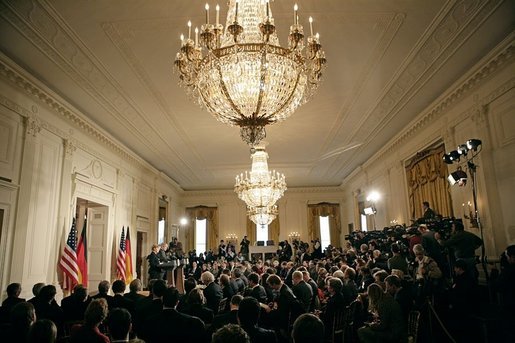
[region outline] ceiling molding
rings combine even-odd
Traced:
[[[362,116],[373,120],[368,121],[376,124],[367,126],[360,124],[354,131],[350,133],[350,137],[367,137],[364,144],[353,152],[348,158],[353,158],[363,150],[367,145],[395,116],[445,64],[461,45],[477,30],[481,23],[485,20],[502,4],[503,0],[479,0],[474,2],[458,1],[449,2],[450,7],[445,7],[426,34],[412,51],[398,71],[396,76],[392,77],[392,81],[386,88],[377,106],[371,108],[371,112]],[[346,161],[341,161],[340,167],[334,174],[341,173],[346,166]]]
[[[502,42],[488,55],[476,65],[476,67],[471,69],[471,72],[464,76],[448,89],[449,90],[432,104],[428,110],[424,111],[403,130],[386,145],[367,161],[363,168],[380,161],[390,155],[409,140],[413,136],[417,134],[435,120],[439,118],[445,113],[457,102],[467,96],[491,76],[515,60],[515,33],[513,33]],[[509,89],[515,86],[515,77],[506,83],[502,85],[489,95],[478,101],[482,104],[487,104],[494,98],[505,92]],[[361,168],[356,169],[343,180],[342,185],[352,179]]]
[[[22,91],[37,102],[47,106],[54,113],[59,115],[71,125],[105,146],[129,163],[148,170],[156,174],[160,172],[125,146],[96,124],[92,122],[83,115],[75,108],[32,77],[27,72],[17,65],[6,56],[0,53],[0,76],[9,83]],[[26,117],[37,111],[37,106],[33,106],[32,111],[2,96],[0,103],[24,117]],[[58,129],[46,122],[45,127],[49,128],[64,139],[70,139],[70,134]],[[75,140],[72,141],[86,151],[91,152],[92,150]]]

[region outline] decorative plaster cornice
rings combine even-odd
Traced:
[[[318,187],[292,188],[288,188],[286,192],[288,194],[307,194],[328,193],[333,192],[337,193],[342,192],[342,188],[340,186],[336,187]],[[186,198],[191,197],[199,197],[230,196],[238,196],[233,190],[214,190],[198,191],[184,191],[181,195]]]
[[[0,53],[0,76],[37,101],[45,105],[54,113],[60,116],[72,125],[108,148],[129,163],[145,169],[155,174],[159,174],[159,171],[117,141],[97,125],[87,119],[76,109],[51,91],[45,86],[34,80],[29,76],[25,75],[25,71],[15,64],[4,55]],[[34,115],[27,109],[0,95],[0,103],[13,111],[26,118]],[[86,151],[91,153],[94,151],[76,140],[70,138],[70,134],[66,133],[47,122],[42,122],[41,126],[47,128],[52,132],[57,134],[64,139],[70,139],[77,146]],[[98,156],[98,151],[93,154]]]
[[[431,123],[438,119],[460,100],[469,95],[475,89],[482,84],[492,75],[501,70],[509,63],[513,62],[515,55],[514,53],[515,49],[515,33],[511,33],[503,42],[472,69],[472,72],[466,75],[449,88],[448,92],[440,97],[428,110],[424,111],[401,132],[395,137],[390,142],[367,161],[364,167],[373,164],[390,155],[401,146]],[[515,77],[479,101],[482,105],[487,104],[497,97],[515,86]],[[342,185],[355,176],[358,170],[354,170],[350,175],[343,180]],[[476,111],[478,106],[474,106],[470,111]]]

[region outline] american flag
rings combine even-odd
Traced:
[[[76,252],[77,246],[77,234],[75,218],[74,218],[70,232],[63,252],[59,261],[59,265],[64,274],[63,283],[63,290],[71,290],[79,281],[79,267],[77,261],[77,256]]]
[[[117,275],[118,279],[125,280],[126,276],[126,246],[124,228],[123,226],[122,229],[120,243],[118,251],[117,262]]]

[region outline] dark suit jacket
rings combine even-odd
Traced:
[[[124,293],[124,297],[130,299],[128,300],[132,300],[135,306],[138,301],[147,298],[143,295],[135,292],[130,292],[125,294]]]
[[[306,283],[306,282],[302,280],[298,284],[293,286],[292,288],[293,292],[297,298],[301,301],[305,312],[309,312],[310,307],[313,294],[312,291],[311,286]]]
[[[204,295],[206,299],[207,304],[206,302],[207,307],[214,311],[212,313],[217,314],[218,313],[218,309],[219,303],[223,296],[223,292],[221,288],[217,283],[213,282],[212,281],[204,290]]]
[[[277,342],[277,338],[275,333],[273,330],[269,330],[255,326],[252,327],[248,326],[242,326],[242,328],[246,331],[250,338],[250,342],[253,343],[275,343]]]
[[[61,304],[61,309],[62,307],[64,317],[66,321],[76,321],[83,320],[85,311],[92,299],[88,296],[85,302],[73,295],[68,296],[62,299]]]
[[[132,314],[134,313],[134,308],[135,305],[133,301],[119,294],[115,294],[112,300],[111,306],[112,309],[117,308],[123,308],[127,310]]]
[[[113,297],[107,294],[103,294],[99,293],[91,297],[93,299],[99,299],[101,298],[106,299],[106,300],[108,304],[109,309],[112,309],[112,303]]]
[[[250,296],[256,299],[258,302],[267,304],[267,296],[266,291],[264,287],[260,285],[256,285],[251,291],[249,295]]]
[[[2,305],[0,309],[0,322],[3,323],[7,323],[11,320],[9,318],[11,309],[17,304],[21,302],[25,302],[25,299],[14,297],[7,297],[2,303]]]
[[[275,318],[277,326],[283,329],[287,329],[290,317],[290,312],[294,309],[295,303],[297,300],[291,289],[285,284],[283,284],[279,291],[279,295],[277,299],[277,311],[276,313],[277,317]]]
[[[205,327],[203,322],[198,318],[183,314],[173,309],[164,309],[162,312],[150,318],[150,332],[148,342],[156,343],[167,342],[207,342],[207,337]]]
[[[187,314],[191,316],[196,317],[202,320],[205,324],[209,324],[213,322],[214,315],[212,310],[200,304],[190,304],[188,305],[187,305],[183,313]]]
[[[320,319],[323,321],[325,329],[326,337],[332,335],[333,325],[333,319],[335,315],[338,311],[345,311],[345,301],[342,293],[338,292],[329,298],[326,305],[325,311],[321,313]]]
[[[237,313],[238,315],[238,310],[232,310],[232,311],[222,314],[215,316],[209,330],[210,335],[216,331],[218,329],[228,324],[238,324]]]
[[[149,318],[158,314],[162,311],[163,307],[162,300],[158,299],[152,300],[154,299],[148,297],[138,302],[135,308],[133,323],[133,327],[134,331],[138,334],[138,336],[144,339],[148,334],[148,325]]]

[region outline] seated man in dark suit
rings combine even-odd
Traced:
[[[244,296],[239,295],[235,295],[231,298],[230,305],[230,311],[222,314],[217,315],[213,320],[209,332],[213,333],[213,332],[222,327],[228,324],[238,324],[237,313],[238,315],[239,305]]]
[[[129,340],[129,334],[131,330],[132,326],[132,319],[130,313],[126,309],[120,308],[116,308],[109,312],[107,320],[107,325],[109,333],[113,342],[121,342],[138,343],[142,343],[143,341],[136,339]]]
[[[320,317],[324,324],[325,329],[326,337],[330,337],[333,331],[333,320],[338,311],[343,311],[345,308],[345,301],[342,293],[343,285],[342,281],[338,278],[332,276],[327,283],[327,287],[330,296],[327,302],[325,310],[321,313]]]
[[[399,304],[401,308],[404,317],[407,321],[409,313],[412,309],[414,305],[414,299],[411,292],[407,288],[402,287],[402,280],[396,275],[389,275],[385,280],[386,288],[386,292],[390,294]]]
[[[111,309],[118,308],[123,308],[127,310],[132,314],[134,310],[134,302],[131,300],[123,296],[126,288],[126,283],[122,280],[115,280],[112,285],[112,290],[114,294],[111,303]]]
[[[257,325],[261,311],[260,306],[258,302],[255,298],[251,297],[245,297],[240,303],[238,311],[238,318],[240,325],[247,333],[250,337],[252,343],[258,343],[262,342],[267,343],[272,343],[277,342],[277,338],[274,331],[261,328]]]
[[[217,330],[212,336],[212,343],[251,343],[250,339],[248,335],[240,326],[233,324],[229,324]]]
[[[108,295],[108,293],[110,286],[110,282],[106,280],[104,280],[99,282],[98,287],[98,294],[92,296],[92,299],[98,299],[102,298],[106,300],[109,308],[110,310],[112,307],[112,296]]]
[[[292,290],[295,295],[301,302],[303,306],[304,312],[309,312],[312,298],[313,295],[312,291],[311,286],[306,283],[303,278],[303,275],[301,271],[294,271],[292,275],[292,279],[293,285]]]
[[[2,326],[0,330],[1,340],[3,342],[25,342],[27,339],[27,335],[31,326],[36,320],[36,316],[34,307],[32,303],[24,302],[19,302],[11,309],[9,326]]]
[[[150,319],[161,312],[163,308],[163,302],[162,298],[167,289],[166,281],[160,279],[156,280],[152,283],[151,292],[152,297],[143,300],[139,302],[135,310],[134,326],[134,330],[140,338],[144,339],[148,336],[150,327],[149,324],[151,324]]]
[[[26,300],[19,297],[21,290],[21,283],[12,283],[7,286],[6,292],[7,297],[2,303],[0,310],[0,322],[5,323],[9,322],[9,314],[12,308],[17,304]]]
[[[206,286],[204,290],[204,295],[206,299],[206,303],[207,307],[213,310],[214,314],[217,314],[220,301],[223,297],[223,293],[222,288],[218,284],[214,282],[214,276],[211,272],[207,271],[201,275],[201,279],[202,283]]]
[[[259,284],[259,275],[256,273],[252,273],[248,275],[249,287],[247,290],[245,295],[250,296],[254,298],[260,303],[266,304],[267,302],[267,294],[265,288]]]
[[[141,291],[142,291],[142,283],[140,279],[133,279],[129,285],[129,293],[124,294],[124,297],[128,298],[134,302],[134,304],[140,300],[145,298],[145,296],[141,294],[137,293]]]
[[[306,313],[299,316],[293,325],[292,335],[293,343],[320,343],[324,342],[324,325],[319,318],[312,314]]]
[[[84,319],[84,315],[85,311],[91,300],[87,293],[87,289],[82,285],[76,285],[73,290],[73,293],[69,296],[62,299],[61,304],[61,309],[62,307],[64,317],[66,321],[79,321]]]
[[[163,297],[163,310],[149,319],[149,324],[150,328],[148,341],[157,343],[174,341],[179,342],[206,342],[208,339],[204,324],[199,318],[193,317],[179,312],[175,309],[178,302],[179,296],[177,289],[173,288],[167,288]]]

